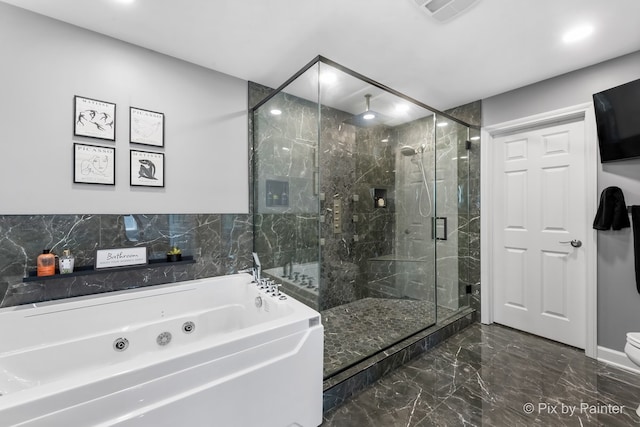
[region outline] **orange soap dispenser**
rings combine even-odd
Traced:
[[[50,249],[44,249],[42,254],[37,257],[37,276],[51,276],[55,274],[55,254],[50,253]]]

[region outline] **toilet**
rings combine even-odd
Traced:
[[[625,352],[628,358],[634,363],[640,367],[640,332],[628,332],[627,335],[627,342],[625,346]],[[640,406],[636,409],[636,413],[640,416]]]

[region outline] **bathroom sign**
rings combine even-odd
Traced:
[[[121,248],[97,250],[96,253],[95,270],[139,265],[145,265],[148,263],[146,247],[137,247],[135,248]]]

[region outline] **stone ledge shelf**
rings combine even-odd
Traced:
[[[130,266],[109,268],[97,270],[92,266],[81,266],[76,268],[73,273],[61,274],[57,273],[51,276],[37,276],[37,271],[30,271],[28,277],[24,277],[22,281],[25,282],[37,282],[61,279],[69,278],[78,276],[110,273],[116,271],[120,272],[140,269],[166,267],[177,265],[193,264],[197,261],[191,256],[183,256],[180,261],[169,262],[165,259],[150,259],[147,264],[141,265]]]

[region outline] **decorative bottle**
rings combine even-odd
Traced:
[[[42,253],[37,258],[37,276],[51,276],[55,274],[55,254],[50,253],[50,249],[44,249]]]
[[[64,274],[72,273],[74,268],[75,258],[71,253],[69,249],[65,249],[62,256],[59,259],[59,273]]]

